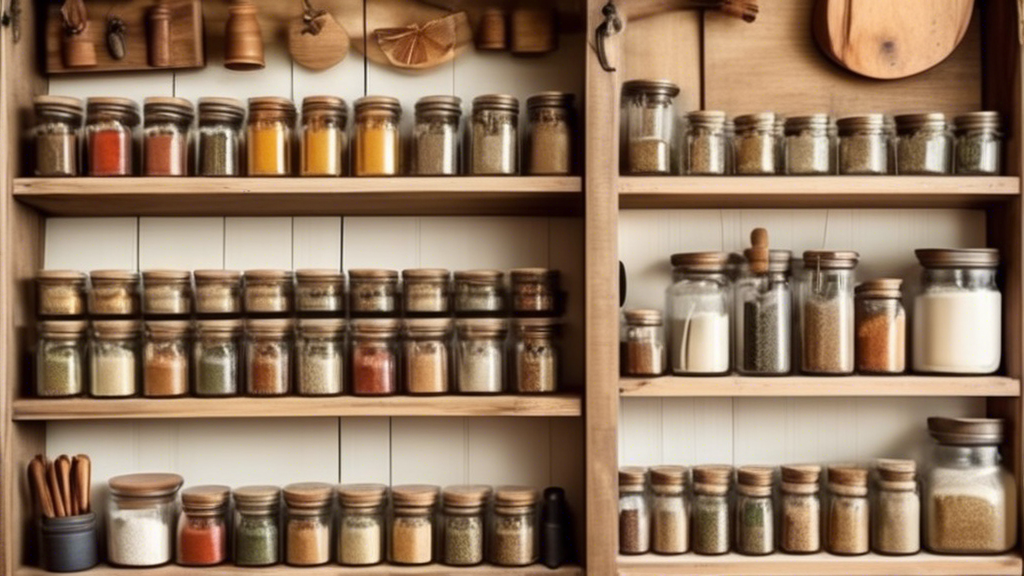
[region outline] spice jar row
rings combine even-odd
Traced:
[[[1017,502],[1015,477],[1000,464],[999,445],[1003,438],[1004,420],[929,418],[928,427],[937,442],[933,459],[919,486],[914,460],[878,460],[872,483],[867,468],[850,465],[828,466],[825,497],[820,494],[821,467],[814,465],[782,466],[780,483],[776,491],[774,469],[761,466],[740,467],[735,473],[729,465],[694,466],[691,482],[683,466],[660,466],[649,470],[630,466],[619,471],[619,547],[622,554],[724,554],[731,550],[745,555],[766,555],[779,551],[790,554],[809,554],[825,550],[836,555],[860,555],[870,551],[890,555],[915,555],[922,547],[939,554],[995,554],[1012,550],[1017,539]]]
[[[447,269],[403,269],[399,283],[399,271],[383,269],[353,269],[348,271],[348,291],[345,272],[333,269],[265,270],[232,271],[226,270],[148,270],[140,273],[124,270],[98,270],[88,274],[66,270],[42,270],[37,273],[38,315],[47,318],[79,317],[87,313],[95,317],[134,317],[139,315],[175,317],[229,315],[242,313],[276,315],[297,312],[304,315],[337,315],[349,311],[352,316],[394,316],[403,312],[408,316],[498,316],[511,312],[514,316],[557,316],[563,311],[559,271],[542,268],[516,268],[509,272],[510,283],[507,288],[503,271],[491,270],[456,271],[453,276]]]
[[[877,113],[835,119],[823,113],[786,117],[770,112],[743,115],[730,119],[723,111],[701,110],[686,113],[680,122],[673,105],[680,88],[671,82],[656,80],[634,80],[623,84],[623,172],[628,174],[753,175],[873,175],[896,174],[925,175],[961,174],[968,175],[999,175],[1002,170],[1002,145],[1004,137],[999,112],[979,111],[958,115],[950,122],[942,112],[903,114],[892,117]]]
[[[542,92],[526,99],[528,119],[520,161],[519,100],[510,95],[492,94],[475,97],[463,137],[461,99],[453,96],[428,96],[416,101],[414,129],[407,143],[403,140],[400,124],[402,109],[400,100],[385,96],[366,96],[354,102],[354,126],[349,146],[348,107],[343,99],[331,96],[308,96],[301,103],[301,124],[296,128],[297,107],[285,97],[250,97],[247,116],[245,103],[231,98],[200,98],[196,109],[188,99],[167,97],[146,97],[142,109],[141,149],[135,153],[134,136],[141,117],[136,102],[120,97],[90,97],[84,105],[77,98],[44,95],[34,98],[36,121],[34,139],[37,176],[244,176],[341,176],[450,175],[508,175],[522,173],[534,175],[570,174],[574,168],[575,118],[572,93]],[[141,168],[135,168],[137,157],[141,157]]]
[[[36,362],[36,394],[40,397],[69,397],[87,394],[95,398],[200,396],[277,396],[293,394],[308,396],[348,394],[374,396],[401,394],[496,394],[506,392],[524,394],[554,393],[560,390],[559,322],[551,318],[524,318],[513,321],[510,340],[507,320],[476,318],[454,321],[447,319],[360,319],[351,321],[351,338],[344,319],[316,318],[298,320],[297,326],[289,319],[249,319],[244,323],[238,318],[196,321],[154,320],[142,324],[133,320],[96,320],[90,324],[77,320],[41,322]]]

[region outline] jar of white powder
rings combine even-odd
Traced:
[[[676,374],[722,374],[730,371],[730,315],[732,288],[726,270],[729,254],[722,252],[675,253],[671,258],[675,281],[668,290],[671,371]]]
[[[505,319],[491,318],[460,319],[456,324],[458,337],[456,352],[456,378],[457,388],[460,393],[479,394],[496,394],[504,391],[507,324]]]
[[[110,499],[107,512],[107,559],[113,565],[125,567],[147,567],[165,564],[173,560],[175,525],[177,516],[176,495],[183,482],[182,477],[176,474],[156,473],[152,474],[133,474],[114,477],[109,480]]]
[[[93,397],[103,398],[135,396],[139,391],[138,381],[140,372],[139,353],[139,340],[140,324],[134,320],[98,320],[93,322],[90,355],[90,392]]]

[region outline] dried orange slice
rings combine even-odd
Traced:
[[[373,34],[378,46],[390,64],[398,68],[413,69],[422,69],[436,66],[453,58],[458,37],[457,27],[460,22],[466,22],[466,14],[460,12],[426,22],[412,24],[404,27],[376,29]]]

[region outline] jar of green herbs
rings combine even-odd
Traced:
[[[1003,135],[999,113],[994,111],[977,111],[957,116],[954,121],[955,137],[955,170],[957,174],[968,175],[1000,175],[1002,170],[1002,149]]]
[[[234,489],[233,557],[235,565],[249,567],[274,565],[281,561],[280,524],[280,488],[273,486],[246,486]]]
[[[724,465],[706,465],[694,467],[693,472],[694,494],[692,509],[692,548],[695,553],[705,555],[718,555],[728,553],[730,546],[730,518],[729,495],[732,472],[732,467]]]
[[[242,323],[240,319],[223,319],[219,320],[200,320],[196,322],[193,359],[193,391],[196,396],[230,396],[238,394],[241,370],[241,345]]]
[[[739,468],[737,473],[736,524],[736,552],[748,555],[766,555],[775,551],[774,534],[774,510],[772,488],[773,470],[767,467],[750,466]]]
[[[85,371],[84,367],[86,358],[85,341],[86,321],[46,321],[39,324],[40,335],[36,357],[36,395],[42,397],[62,397],[77,396],[84,393]]]

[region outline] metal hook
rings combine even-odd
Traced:
[[[605,19],[597,28],[595,32],[595,41],[598,54],[599,62],[603,70],[611,73],[617,70],[609,64],[605,44],[605,40],[609,37],[622,31],[624,26],[613,1],[609,0],[602,10]]]
[[[0,19],[0,23],[5,27],[11,26],[11,30],[13,43],[18,43],[21,36],[21,8],[19,0],[10,0],[8,9],[4,11]]]

